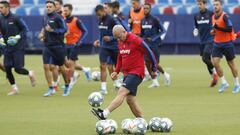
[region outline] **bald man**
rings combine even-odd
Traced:
[[[107,118],[111,112],[118,108],[123,102],[125,98],[131,110],[135,117],[142,117],[142,112],[136,100],[137,89],[144,77],[144,56],[147,52],[150,60],[151,60],[153,68],[152,67],[153,72],[156,72],[156,61],[154,56],[153,53],[145,42],[139,37],[134,34],[126,32],[126,31],[122,25],[115,25],[113,29],[113,34],[116,39],[118,39],[118,47],[119,51],[118,55],[117,64],[115,71],[111,74],[112,79],[116,79],[117,78],[120,71],[122,71],[124,75],[123,85],[119,88],[118,94],[115,98],[107,108],[103,110],[98,108],[98,109],[93,108],[91,111],[98,119],[102,120],[107,119]]]

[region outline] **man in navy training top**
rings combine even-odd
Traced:
[[[161,43],[161,35],[165,33],[165,29],[157,18],[151,15],[151,5],[147,3],[145,4],[144,5],[144,13],[145,17],[142,19],[141,24],[142,29],[141,30],[141,36],[149,46],[150,50],[151,49],[155,56],[158,64],[160,55],[158,48]],[[151,68],[150,60],[146,58],[146,66],[151,77],[153,81],[149,88],[153,88],[158,87],[160,86],[156,76],[151,75],[153,74]],[[163,74],[164,80],[166,86],[169,86],[171,82],[170,75],[165,71],[163,69],[159,64],[157,68],[159,72]]]
[[[97,39],[94,43],[95,48],[96,47],[100,47],[99,57],[100,63],[101,81],[101,87],[100,92],[103,94],[107,94],[107,85],[106,80],[107,76],[107,72],[106,70],[109,59],[113,62],[112,63],[116,64],[118,52],[117,44],[117,40],[113,37],[112,29],[116,23],[113,17],[105,12],[104,9],[105,8],[101,5],[97,5],[95,9],[96,14],[99,19],[98,26],[98,27],[100,31],[100,36],[98,41]],[[117,80],[119,79],[113,79],[115,88],[119,88],[121,85],[121,83]]]
[[[115,18],[115,22],[116,21],[121,25],[124,27],[127,32],[130,32],[131,30],[128,25],[128,22],[126,21],[128,21],[125,16],[124,16],[120,10],[120,3],[118,1],[114,1],[111,3],[112,7],[113,17]]]
[[[210,75],[212,76],[212,80],[210,86],[210,87],[214,87],[217,83],[218,79],[218,76],[211,59],[213,44],[213,37],[210,33],[213,28],[212,27],[212,20],[213,12],[208,10],[206,7],[207,1],[208,0],[197,0],[197,4],[199,8],[199,13],[195,14],[194,18],[195,24],[195,28],[193,32],[193,34],[195,37],[199,36],[200,38],[200,55],[202,58],[202,60],[206,65]]]
[[[66,50],[65,51],[64,40],[64,34],[66,33],[67,29],[66,23],[65,23],[63,18],[56,12],[55,11],[55,5],[54,1],[48,0],[50,1],[46,1],[46,4],[47,14],[44,18],[43,27],[43,34],[39,36],[44,42],[45,43],[45,47],[43,53],[43,59],[44,65],[52,64],[58,66],[59,66],[60,72],[62,73],[65,83],[64,93],[63,96],[68,96],[70,91],[69,86],[70,79],[67,75],[67,72],[64,66]],[[45,76],[48,82],[49,87],[47,91],[44,95],[46,97],[51,96],[51,95],[53,91],[52,79],[53,81],[51,72],[46,72],[45,70]]]

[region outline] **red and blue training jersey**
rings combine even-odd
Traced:
[[[119,50],[117,63],[116,70],[115,70],[118,74],[121,70],[123,72],[124,76],[127,76],[129,74],[135,74],[141,77],[142,78],[144,78],[144,55],[147,53],[150,58],[151,62],[152,60],[152,64],[153,68],[152,69],[155,73],[156,69],[156,60],[152,52],[146,43],[139,37],[134,34],[130,33],[127,33],[127,37],[125,41],[119,41],[118,44],[118,48]]]

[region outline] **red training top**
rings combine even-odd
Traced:
[[[130,33],[127,33],[127,37],[125,41],[119,41],[118,44],[118,48],[119,50],[117,64],[115,72],[119,73],[121,69],[122,73],[123,71],[124,76],[126,76],[129,74],[135,74],[141,77],[142,78],[144,78],[144,56],[146,52],[145,48],[142,45],[143,39],[142,39],[134,34]]]

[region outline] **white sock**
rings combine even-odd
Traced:
[[[152,80],[153,82],[153,84],[159,85],[157,78],[156,78]]]
[[[164,74],[164,77],[168,76],[168,73],[166,72],[164,72],[163,76]]]
[[[53,87],[57,86],[58,84],[58,82],[53,82]]]
[[[104,109],[103,114],[103,115],[106,119],[110,113],[111,112],[107,109]]]
[[[214,67],[212,70],[213,74],[217,74],[216,69]]]
[[[78,74],[78,73],[75,69],[73,76],[77,76]]]
[[[17,86],[18,85],[14,84],[12,85],[12,89],[17,90],[18,90]]]
[[[30,70],[29,72],[29,76],[33,76],[33,71]]]
[[[83,72],[87,72],[89,70],[85,67],[83,67],[82,66]]]
[[[239,84],[239,79],[240,78],[236,77],[235,76],[234,81],[235,86],[238,86]]]
[[[224,76],[221,77],[222,84],[226,84],[227,82]]]
[[[107,83],[105,82],[101,82],[101,90],[107,90]]]

